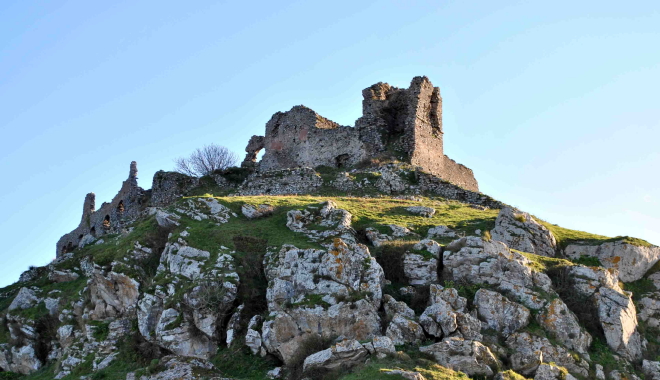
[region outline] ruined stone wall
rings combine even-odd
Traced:
[[[441,178],[469,190],[477,192],[478,191],[478,184],[475,178],[472,170],[463,165],[456,162],[445,155],[443,162],[444,166]]]
[[[199,180],[200,179],[176,172],[157,171],[154,176],[152,184],[150,204],[151,206],[160,207],[165,206],[170,204],[199,184]]]
[[[425,171],[471,190],[479,190],[471,170],[449,159],[443,154],[442,101],[439,88],[434,87],[427,77],[414,77],[408,89],[397,88],[385,83],[376,83],[363,91],[363,116],[358,119],[354,128],[341,126],[323,117],[305,106],[294,106],[289,112],[277,112],[267,124],[265,136],[253,136],[246,150],[247,154],[242,166],[255,167],[260,171],[278,170],[288,168],[328,166],[338,168],[352,166],[367,159],[396,160],[418,166]],[[257,154],[264,147],[266,151],[260,163],[255,163]]]
[[[142,208],[144,190],[137,185],[137,164],[133,161],[130,166],[130,170],[128,179],[124,181],[120,190],[110,203],[103,203],[99,209],[95,211],[95,194],[91,193],[87,194],[84,202],[82,219],[78,227],[71,232],[61,237],[56,245],[56,253],[58,257],[65,253],[70,251],[79,246],[87,234],[93,237],[99,237],[106,234],[119,231],[124,224],[137,218]]]
[[[266,151],[259,165],[259,170],[269,170],[302,167],[315,167],[323,165],[333,167],[345,167],[354,165],[365,158],[365,151],[357,130],[351,127],[342,126],[322,117],[312,110],[303,106],[295,106],[289,112],[277,112],[267,124],[264,144]]]

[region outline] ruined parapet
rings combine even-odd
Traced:
[[[265,171],[289,168],[306,167],[314,168],[319,166],[344,167],[353,165],[364,159],[366,152],[356,129],[338,124],[319,115],[309,108],[302,106],[295,106],[288,112],[277,112],[266,125],[264,144],[266,151],[259,165],[259,170]]]
[[[78,247],[81,241],[86,235],[90,235],[95,238],[108,233],[116,232],[126,223],[133,220],[138,217],[143,205],[142,205],[144,190],[137,185],[137,165],[134,160],[131,164],[128,178],[124,181],[120,190],[110,203],[103,203],[99,209],[95,211],[95,197],[94,193],[87,194],[84,201],[82,219],[78,227],[71,232],[61,237],[56,246],[57,253],[57,257]]]
[[[154,176],[152,184],[150,205],[158,207],[165,206],[170,204],[199,184],[199,178],[191,177],[181,173],[173,172],[157,171]]]
[[[276,112],[266,126],[266,133],[263,139],[254,135],[246,149],[247,155],[242,165],[247,168],[257,166],[259,172],[291,168],[327,166],[337,168],[350,167],[367,160],[398,161],[418,166],[427,172],[471,190],[478,191],[478,185],[471,170],[444,156],[442,120],[442,100],[439,88],[432,85],[428,77],[414,77],[408,89],[397,88],[385,83],[377,83],[363,90],[363,116],[356,121],[355,128],[338,125],[304,106],[293,107],[289,112]],[[265,153],[261,162],[255,164],[258,151],[265,147]]]

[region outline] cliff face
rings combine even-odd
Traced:
[[[644,374],[651,380],[658,372],[656,333],[660,325],[656,265],[660,248],[629,238],[611,239],[549,225],[490,198],[441,181],[410,167],[391,165],[347,172],[304,169],[254,173],[236,185],[223,176],[199,180],[177,174],[157,173],[152,190],[143,192],[131,215],[98,236],[83,235],[84,244],[72,247],[47,266],[26,271],[19,282],[1,290],[0,369],[34,379],[50,378],[65,379],[190,379],[343,378],[378,379],[389,370],[388,378],[425,379],[490,378],[498,379],[633,378]],[[313,195],[291,195],[295,190]]]

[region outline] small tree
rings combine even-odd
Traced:
[[[197,149],[188,157],[181,157],[174,160],[175,164],[175,170],[180,173],[196,177],[208,175],[217,170],[223,170],[236,165],[238,158],[236,154],[230,151],[225,147],[215,144],[211,144]]]

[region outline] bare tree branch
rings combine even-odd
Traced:
[[[175,164],[175,171],[186,175],[198,177],[211,174],[217,170],[223,170],[236,165],[238,161],[238,156],[234,153],[230,151],[225,147],[216,144],[212,144],[197,149],[187,158],[181,157],[174,160]]]

